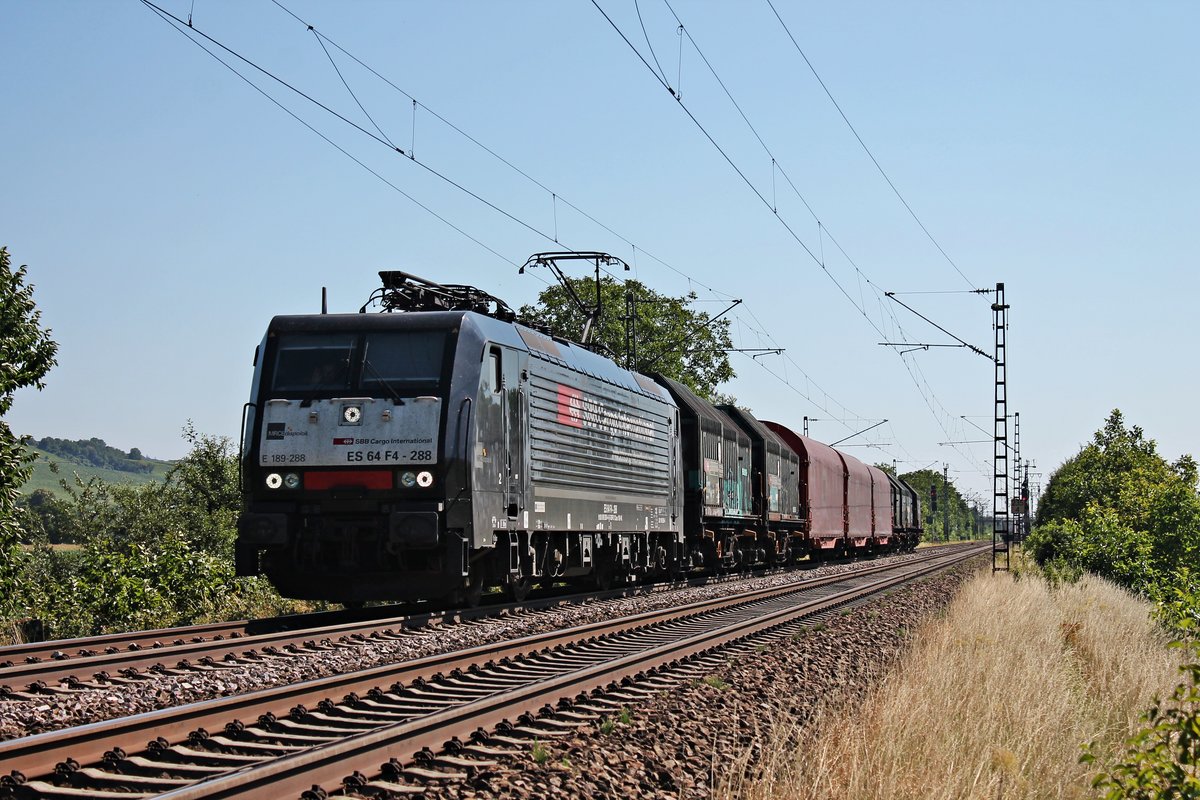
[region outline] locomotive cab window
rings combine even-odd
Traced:
[[[290,333],[279,336],[273,355],[268,357],[271,368],[270,387],[275,396],[297,395],[310,397],[335,396],[349,394],[398,398],[415,394],[436,394],[443,381],[448,335],[444,330],[403,330],[363,333]]]
[[[442,331],[402,331],[366,334],[363,346],[363,366],[360,387],[369,394],[395,387],[409,389],[416,387],[433,387],[440,383],[443,366],[446,337]]]
[[[295,334],[280,337],[275,360],[272,388],[275,392],[312,392],[344,390],[349,387],[351,372],[351,362],[356,336],[352,334]]]
[[[491,347],[488,353],[488,374],[490,378],[492,391],[494,393],[501,393],[503,386],[503,380],[501,368],[501,356],[499,348]]]

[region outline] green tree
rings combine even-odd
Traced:
[[[732,347],[729,319],[714,319],[710,314],[693,310],[690,306],[696,299],[695,292],[674,298],[652,291],[636,280],[621,282],[602,275],[600,289],[602,312],[592,331],[592,340],[619,363],[626,364],[626,323],[627,291],[636,299],[636,358],[631,368],[648,373],[657,372],[683,383],[702,397],[723,401],[732,399],[717,394],[717,387],[735,376],[727,354]],[[557,335],[577,341],[581,338],[587,317],[562,286],[556,284],[540,292],[536,305],[524,305],[519,312],[522,318],[547,327]],[[575,292],[586,304],[594,302],[597,289],[592,278],[567,278]]]
[[[943,541],[969,539],[974,538],[976,529],[975,514],[966,500],[952,481],[945,487],[943,473],[928,469],[922,469],[899,476],[916,491],[921,508],[921,518],[924,531],[924,539],[928,541]],[[931,512],[931,487],[936,487],[939,508],[936,513]],[[946,529],[946,505],[949,505],[949,536]],[[880,469],[885,469],[885,465],[879,464]],[[887,466],[886,471],[891,472],[891,467]]]
[[[16,437],[4,417],[12,407],[15,391],[25,387],[43,388],[43,378],[56,362],[57,345],[50,337],[50,331],[41,327],[39,314],[33,298],[33,286],[26,284],[26,265],[13,270],[7,248],[0,247],[0,605],[6,605],[13,594],[18,558],[14,550],[21,537],[23,513],[19,510],[20,488],[31,475],[33,456],[23,447],[27,437]]]
[[[1200,575],[1194,566],[1200,562],[1200,496],[1196,492],[1197,467],[1193,457],[1184,455],[1172,464],[1158,454],[1156,443],[1137,426],[1127,427],[1120,410],[1114,410],[1090,443],[1051,475],[1037,514],[1037,523],[1026,545],[1037,562],[1067,574],[1083,569],[1107,577],[1158,602],[1168,623],[1175,625],[1200,616]]]

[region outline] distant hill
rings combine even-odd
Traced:
[[[49,437],[30,442],[41,450],[76,464],[133,473],[151,473],[154,467],[148,463],[138,448],[133,448],[127,453],[108,445],[104,440],[97,438],[82,440],[67,440]]]
[[[41,488],[59,495],[63,493],[59,481],[64,478],[69,482],[73,481],[73,473],[77,473],[84,481],[97,477],[109,483],[122,483],[143,484],[163,480],[175,462],[143,458],[131,458],[124,452],[110,447],[99,439],[70,441],[49,438],[32,441],[26,447],[38,455],[32,476],[22,487],[22,492],[27,495]],[[57,476],[50,468],[51,461],[58,465]],[[135,447],[130,453],[142,456]]]

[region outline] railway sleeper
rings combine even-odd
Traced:
[[[134,756],[112,760],[113,766],[118,769],[131,771],[136,770],[152,770],[158,773],[190,773],[198,776],[196,780],[205,775],[223,773],[228,771],[228,767],[224,766],[162,761],[153,760],[142,756]]]
[[[113,773],[96,768],[83,768],[72,774],[72,778],[79,776],[100,785],[112,785],[120,787],[156,787],[160,793],[172,787],[177,787],[191,784],[195,782],[194,778],[183,778],[153,777],[130,774]]]
[[[383,781],[375,780],[363,785],[363,789],[370,789],[397,795],[414,795],[423,794],[426,790],[425,786],[418,784],[402,784],[391,781]]]
[[[197,762],[219,762],[213,766],[220,771],[228,771],[230,763],[241,765],[260,762],[263,755],[256,755],[237,753],[224,753],[208,750],[201,750],[183,745],[177,745],[159,753],[170,753],[191,763],[196,766],[201,766]]]

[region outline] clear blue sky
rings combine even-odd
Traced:
[[[938,445],[985,438],[959,417],[990,427],[992,363],[963,349],[938,348],[897,357],[874,330],[923,342],[949,341],[880,294],[1008,286],[1010,410],[1021,411],[1022,452],[1046,474],[1076,450],[1117,406],[1171,457],[1200,449],[1195,413],[1197,260],[1200,6],[1192,3],[775,3],[800,45],[884,169],[967,280],[935,249],[877,172],[763,0],[671,4],[781,166],[859,272],[824,235],[721,90],[661,0],[640,0],[645,36],[631,0],[599,2],[653,65],[646,39],[685,104],[842,286],[849,300],[744,183],[590,2],[321,4],[288,0],[283,5],[423,104],[414,121],[411,101],[327,44],[373,124],[345,89],[313,33],[268,0],[162,0],[162,6],[373,132],[377,129],[421,161],[573,249],[606,249],[636,264],[639,279],[667,294],[694,290],[714,314],[736,296],[734,336],[739,347],[784,346],[787,358],[734,356],[738,378],[725,388],[762,417],[796,425],[808,414],[815,437],[831,442],[886,417],[852,452],[869,461],[899,461],[901,471],[949,462],[956,482],[988,498],[990,444]],[[516,305],[531,301],[544,284],[516,270],[528,254],[559,247],[251,71],[272,95],[397,188],[390,187],[275,106],[135,0],[120,2],[5,3],[3,9],[0,241],[29,273],[61,354],[44,392],[21,391],[9,419],[18,432],[74,438],[95,436],[163,458],[183,454],[182,425],[233,437],[249,389],[251,356],[272,314],[318,311],[321,286],[329,286],[332,310],[356,311],[385,267],[484,288]],[[963,293],[902,298],[962,338],[990,352],[993,337],[987,300]],[[438,121],[435,111],[619,235],[593,224]],[[500,255],[496,256],[402,195],[397,187]]]

